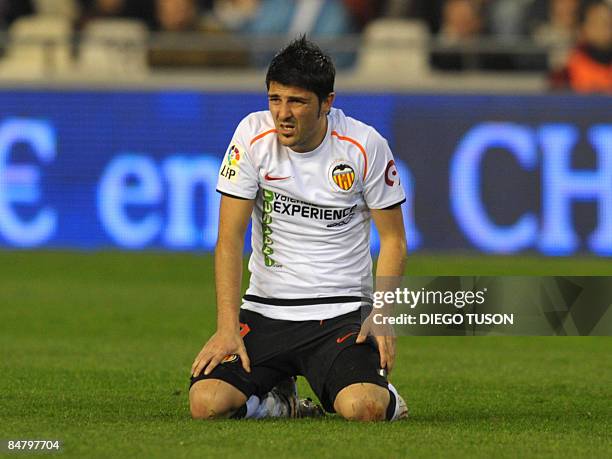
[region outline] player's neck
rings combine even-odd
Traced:
[[[301,145],[296,147],[290,147],[293,152],[300,153],[308,153],[313,151],[317,149],[323,142],[327,134],[328,128],[328,118],[326,115],[322,115],[323,119],[319,129],[315,136],[313,136],[312,141],[305,145]]]

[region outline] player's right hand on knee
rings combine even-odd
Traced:
[[[244,370],[250,373],[250,361],[245,348],[243,340],[238,331],[234,332],[232,331],[218,330],[208,341],[196,357],[192,365],[191,373],[193,377],[199,376],[203,369],[205,375],[210,374],[214,368],[228,356],[234,354],[240,357]]]

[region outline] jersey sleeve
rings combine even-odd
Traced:
[[[217,185],[217,191],[223,194],[244,199],[255,199],[258,189],[258,176],[256,168],[252,160],[251,152],[246,148],[249,148],[248,140],[249,136],[248,122],[245,118],[238,126],[234,134],[226,152],[219,170]]]
[[[403,203],[406,199],[401,183],[398,171],[395,165],[392,153],[386,140],[376,132],[372,132],[368,139],[367,146],[369,165],[365,178],[363,190],[364,195],[364,199],[368,207],[372,209],[383,209]]]

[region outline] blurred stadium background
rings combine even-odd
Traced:
[[[464,251],[498,254],[530,252],[546,255],[612,255],[611,49],[612,21],[609,2],[569,0],[464,0],[430,1],[307,0],[301,1],[251,0],[198,1],[194,0],[5,0],[0,3],[2,57],[0,65],[0,246],[26,248],[101,248],[211,251],[215,243],[218,197],[215,192],[215,172],[236,124],[246,113],[266,107],[263,77],[269,57],[293,35],[308,33],[335,56],[339,68],[337,107],[377,128],[391,142],[409,199],[405,209],[411,252]]]
[[[60,438],[72,456],[189,456],[201,452],[202,427],[189,422],[186,401],[187,370],[200,344],[215,329],[211,253],[216,239],[218,196],[215,190],[217,169],[236,125],[248,112],[267,108],[263,75],[270,56],[292,37],[306,32],[334,56],[338,65],[337,108],[377,128],[390,142],[409,201],[404,207],[410,254],[408,273],[427,275],[612,275],[612,21],[609,1],[553,0],[0,0],[0,370],[0,438]],[[400,340],[395,383],[407,395],[414,417],[410,427],[371,427],[302,423],[297,431],[287,424],[219,423],[212,428],[217,439],[208,445],[210,454],[237,454],[255,446],[253,457],[288,454],[294,457],[367,454],[376,457],[440,454],[441,443],[458,456],[532,455],[605,457],[610,451],[610,342],[608,338],[552,340],[515,337],[478,339],[409,337]]]

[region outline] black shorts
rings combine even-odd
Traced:
[[[380,374],[379,354],[374,340],[370,337],[362,344],[355,343],[361,324],[361,311],[356,311],[330,319],[319,321],[290,321],[271,319],[251,311],[240,310],[241,332],[251,364],[251,373],[247,373],[243,368],[239,357],[218,365],[207,377],[203,373],[191,379],[191,385],[200,380],[209,379],[220,379],[232,385],[244,393],[247,398],[253,395],[262,396],[271,390],[276,384],[290,376],[304,376],[321,402],[326,411],[334,412],[333,404],[337,395],[343,388],[356,383],[371,383],[387,388],[387,379]]]

